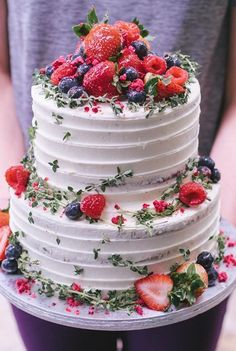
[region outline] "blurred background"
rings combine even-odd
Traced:
[[[0,329],[1,351],[12,351],[13,349],[17,351],[26,351],[26,350],[22,342],[15,323],[14,318],[11,312],[11,309],[6,299],[0,295],[0,323],[1,327]],[[230,302],[228,305],[228,310],[225,318],[223,327],[221,335],[218,346],[216,351],[235,351],[236,349],[236,312],[236,290],[231,297]]]

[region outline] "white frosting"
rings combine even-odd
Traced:
[[[13,231],[21,231],[26,234],[19,241],[28,252],[31,259],[39,260],[40,264],[36,269],[41,270],[45,276],[63,284],[79,283],[82,287],[106,290],[120,290],[129,288],[140,276],[128,268],[114,267],[107,259],[117,253],[124,259],[130,260],[137,266],[147,265],[149,272],[162,273],[169,272],[170,266],[183,260],[179,248],[190,249],[193,260],[202,250],[213,250],[215,243],[208,238],[219,232],[219,185],[214,185],[212,190],[208,192],[208,200],[197,207],[186,209],[184,213],[178,211],[169,217],[159,218],[154,221],[152,235],[141,225],[136,224],[131,212],[140,209],[144,202],[149,203],[160,197],[161,193],[176,181],[175,176],[177,172],[183,170],[189,158],[197,155],[198,146],[200,89],[197,80],[190,86],[191,92],[187,104],[155,114],[147,120],[142,109],[134,113],[125,108],[123,116],[115,116],[109,105],[102,104],[98,113],[84,111],[83,107],[74,109],[57,107],[55,102],[45,98],[40,86],[33,86],[32,91],[34,118],[38,124],[34,149],[37,171],[40,176],[49,178],[50,185],[66,190],[69,185],[77,189],[83,188],[90,183],[98,184],[102,178],[115,176],[118,165],[122,171],[133,169],[134,176],[128,179],[125,185],[106,189],[106,203],[101,222],[90,224],[84,219],[76,221],[69,220],[61,211],[53,215],[40,207],[34,208],[30,207],[28,201],[17,197],[11,191],[11,227]],[[122,230],[118,231],[116,226],[111,223],[111,218],[117,214],[114,208],[115,202],[131,214],[126,213],[127,222]],[[54,173],[48,163],[58,159],[59,169]],[[56,124],[52,112],[63,117],[62,124]],[[84,269],[82,275],[76,275],[74,265]],[[63,142],[63,136],[69,131],[71,138]],[[30,211],[35,222],[29,224],[28,217]],[[99,249],[97,260],[94,256],[94,250]],[[110,242],[102,243],[104,238],[109,238]]]

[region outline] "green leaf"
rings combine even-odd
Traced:
[[[132,21],[132,22],[136,24],[140,30],[140,33],[143,38],[148,36],[149,35],[149,31],[145,29],[144,25],[141,24],[137,18],[136,16]]]
[[[155,96],[157,95],[157,84],[159,80],[159,77],[154,77],[150,79],[149,79],[145,85],[145,90],[147,94]]]
[[[187,274],[190,275],[196,274],[195,264],[193,263],[191,263],[187,269]]]
[[[93,8],[88,12],[87,19],[88,24],[92,27],[93,25],[98,23],[99,22],[96,12],[95,7],[91,7]]]
[[[86,23],[81,23],[81,24],[73,26],[72,28],[74,32],[78,37],[85,36],[89,33],[92,27],[90,27],[92,26]]]

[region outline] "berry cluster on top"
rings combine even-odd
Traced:
[[[189,65],[181,59],[181,55],[174,54],[174,55],[167,54],[163,57],[159,56],[152,51],[148,33],[136,18],[131,22],[117,21],[112,25],[107,23],[107,19],[99,23],[94,7],[88,14],[87,19],[87,23],[82,23],[73,27],[74,31],[80,38],[76,51],[66,57],[61,56],[44,68],[40,69],[40,78],[46,79],[53,87],[58,87],[59,92],[70,98],[75,99],[88,96],[99,97],[104,96],[109,99],[114,97],[127,99],[129,103],[143,105],[150,97],[156,102],[186,93],[186,83],[191,79],[193,65]]]

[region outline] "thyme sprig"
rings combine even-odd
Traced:
[[[218,234],[216,238],[218,254],[215,258],[214,260],[217,264],[221,263],[224,257],[226,248],[226,244],[227,240],[226,236],[221,233],[219,234]]]
[[[138,266],[134,264],[131,260],[124,259],[118,254],[113,254],[112,256],[108,257],[108,261],[115,267],[127,267],[132,271],[138,273],[138,274],[146,276],[150,274],[148,271],[148,267],[146,266]]]

